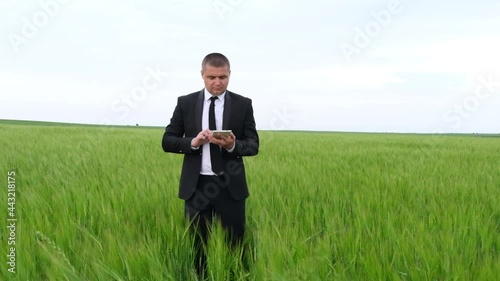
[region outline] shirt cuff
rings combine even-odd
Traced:
[[[199,148],[200,147],[195,147],[191,146],[191,149],[194,150],[198,150]]]
[[[232,148],[230,149],[225,149],[230,153],[232,153],[234,151],[235,147],[236,141],[235,141]]]

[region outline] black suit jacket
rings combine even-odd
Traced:
[[[231,195],[236,200],[243,199],[249,196],[243,160],[242,156],[252,156],[258,154],[259,141],[258,134],[256,130],[251,99],[242,96],[226,90],[223,115],[223,130],[231,130],[236,138],[234,150],[230,153],[222,148],[222,155],[224,167],[224,188],[228,188]],[[162,142],[162,146],[165,152],[184,154],[179,190],[179,198],[186,200],[192,197],[196,188],[201,168],[202,156],[201,158],[202,148],[195,150],[191,149],[191,141],[202,129],[202,116],[204,101],[204,90],[179,97],[177,104],[170,122],[165,131]]]

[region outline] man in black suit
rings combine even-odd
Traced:
[[[184,158],[180,180],[179,197],[185,201],[185,213],[191,222],[192,229],[196,231],[195,241],[196,255],[195,266],[199,276],[204,276],[206,269],[206,254],[203,249],[208,239],[208,228],[214,215],[218,217],[227,233],[232,247],[239,245],[243,240],[245,224],[245,200],[249,195],[242,156],[252,156],[258,154],[259,140],[255,125],[252,103],[251,99],[242,96],[227,90],[230,76],[230,63],[224,55],[217,53],[207,54],[203,60],[201,73],[205,86],[203,90],[179,97],[176,108],[163,136],[162,145],[165,152],[184,154]],[[233,130],[229,136],[214,137],[212,130]]]

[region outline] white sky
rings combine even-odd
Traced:
[[[231,60],[232,72],[229,90],[252,98],[258,129],[388,132],[467,132],[500,133],[500,1],[486,0],[471,1],[389,0],[286,1],[282,0],[109,0],[105,1],[89,0],[0,0],[0,119],[36,120],[99,124],[118,124],[167,126],[178,96],[200,90],[204,87],[199,73],[202,57],[211,52],[222,52]]]

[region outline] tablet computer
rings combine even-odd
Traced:
[[[226,137],[230,136],[230,135],[232,131],[233,130],[214,130],[212,131],[213,137],[217,138],[221,138],[221,136],[225,136]]]

